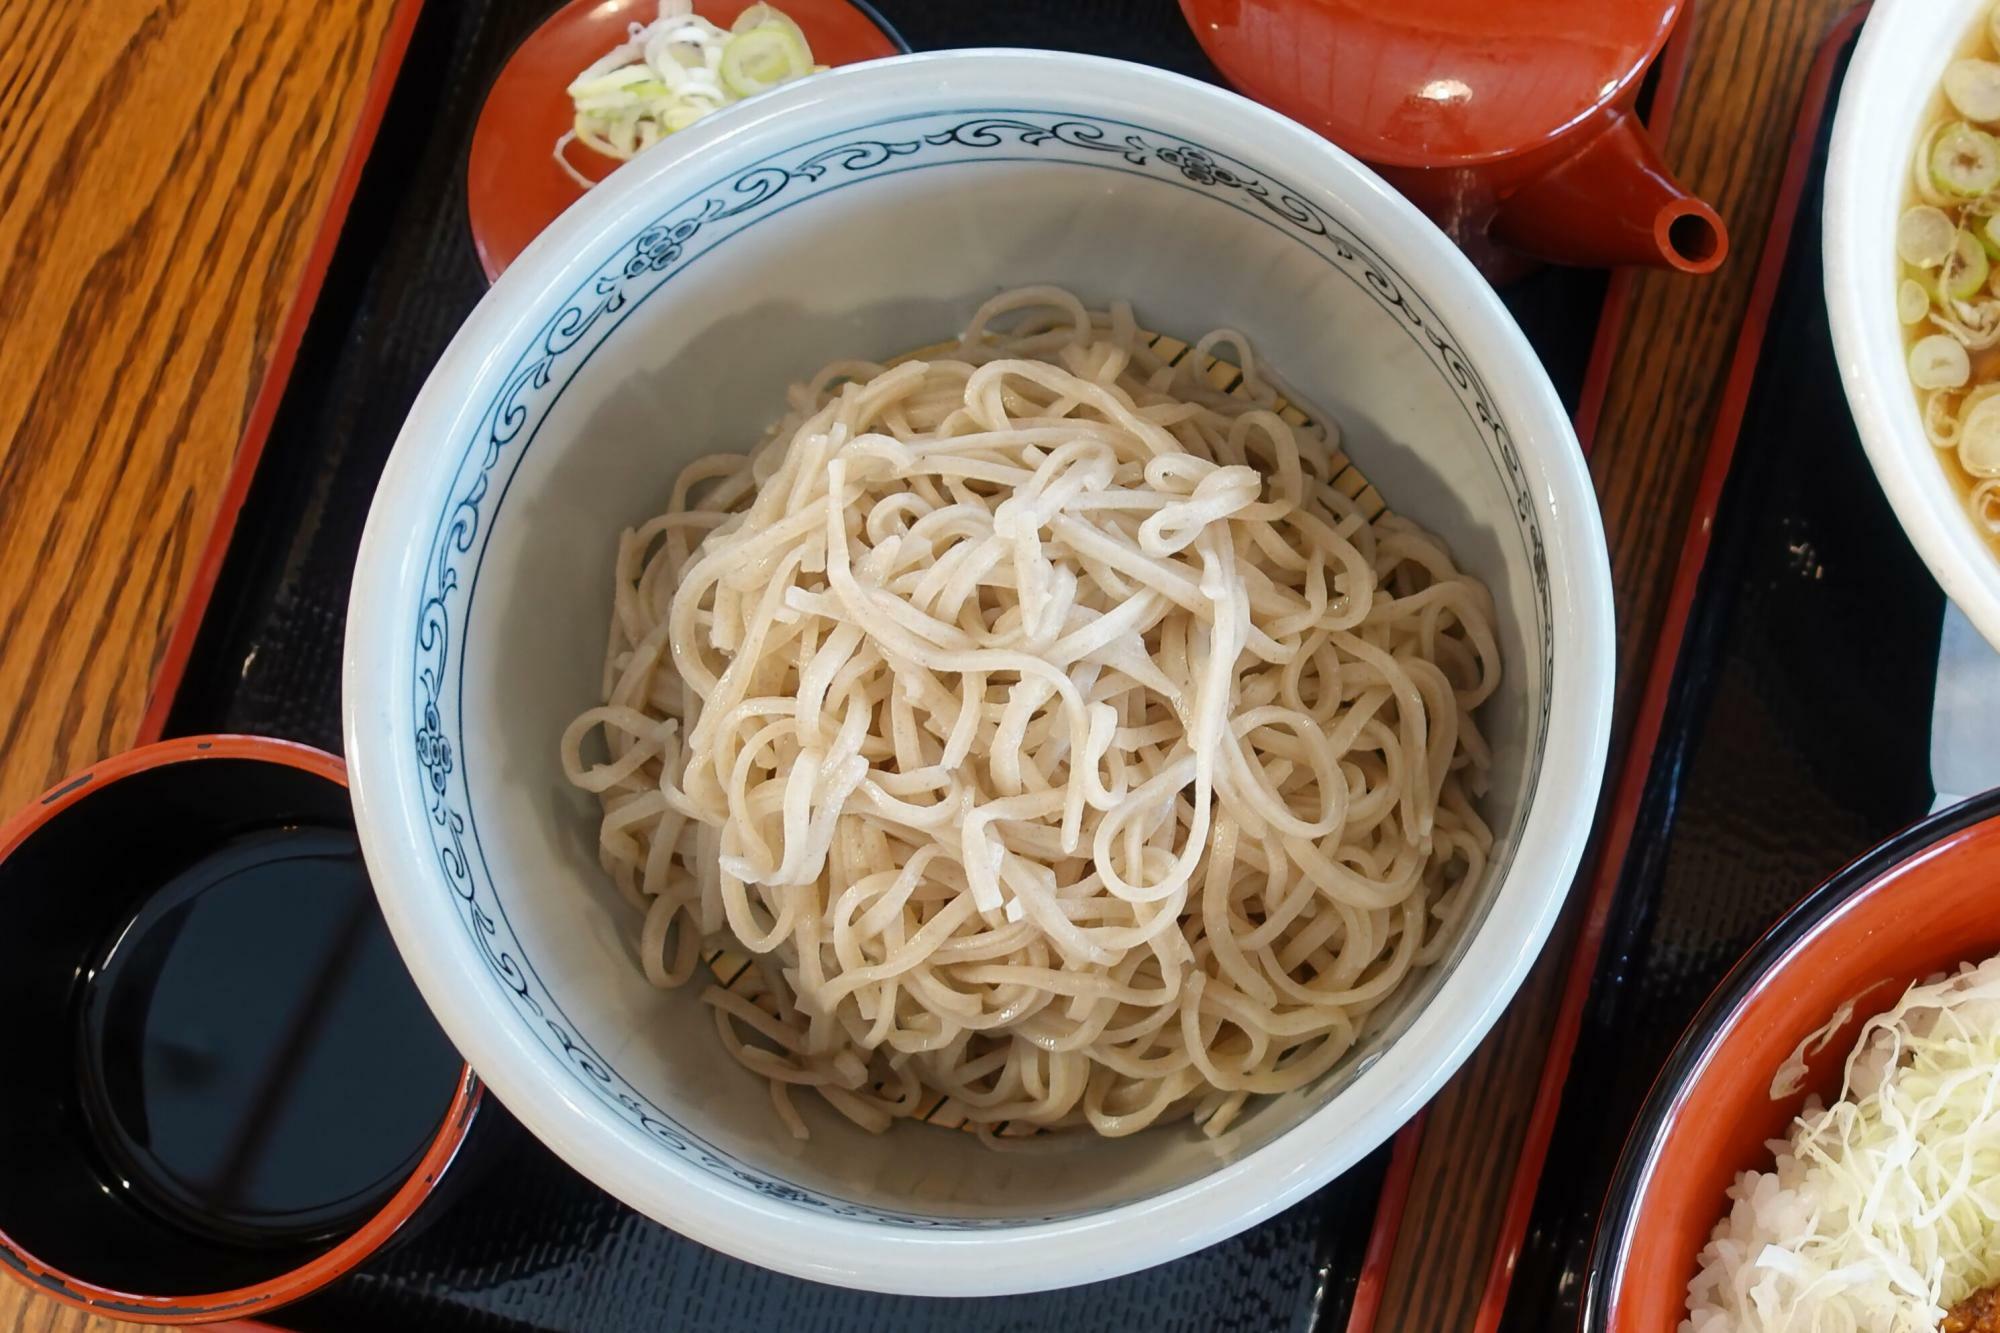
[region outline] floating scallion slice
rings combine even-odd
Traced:
[[[1984,59],[1968,58],[1955,61],[1945,71],[1942,82],[1945,95],[1957,112],[1970,121],[1990,123],[2000,119],[2000,65]]]
[[[793,19],[778,8],[767,3],[755,3],[746,8],[731,25],[731,33],[736,34],[746,33],[756,28],[773,25],[788,28],[803,44],[807,42],[804,32]]]
[[[1985,286],[1990,270],[1990,264],[1985,249],[1971,233],[1961,232],[1956,235],[1952,252],[1945,261],[1940,274],[1941,288],[1951,297],[1958,300],[1969,300]]]
[[[723,49],[718,73],[724,86],[741,98],[754,95],[811,72],[813,63],[810,51],[791,26],[767,24],[733,35]]]
[[[1919,268],[1932,268],[1941,265],[1951,253],[1956,229],[1950,217],[1941,209],[1928,205],[1917,205],[1906,210],[1899,219],[1896,236],[1897,253],[1906,263]]]
[[[1909,363],[1912,381],[1920,389],[1941,389],[1962,387],[1970,378],[1970,358],[1965,348],[1956,340],[1946,334],[1933,334],[1918,340],[1911,349]]]
[[[1898,288],[1897,305],[1899,321],[1905,325],[1914,325],[1923,321],[1931,307],[1930,295],[1921,284],[1911,279],[1903,279]]]
[[[1939,281],[1941,269],[1917,271],[1911,275],[1911,280],[1916,282],[1924,291],[1929,300],[1936,306],[1942,307],[1951,299],[1943,291]]]
[[[1964,199],[1978,198],[2000,184],[2000,140],[1960,120],[1945,126],[1933,142],[1930,157],[1930,172],[1933,184],[1945,194]]]
[[[1983,478],[2000,477],[2000,397],[1987,396],[1970,408],[1962,417],[1957,449],[1960,464],[1968,474]]]

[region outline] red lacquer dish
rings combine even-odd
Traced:
[[[567,85],[592,63],[625,41],[631,23],[649,23],[657,14],[658,0],[573,0],[527,38],[508,61],[489,92],[474,133],[468,168],[468,211],[475,247],[488,280],[497,278],[541,231],[586,192],[553,158],[554,145],[574,119]],[[838,66],[901,54],[908,48],[885,22],[864,5],[845,0],[782,0],[778,7],[801,28],[817,63]],[[696,15],[727,28],[754,0],[697,0]],[[567,150],[572,164],[596,180],[610,174],[620,163],[574,143]]]

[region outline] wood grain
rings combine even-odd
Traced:
[[[1686,81],[1667,147],[1667,158],[1685,183],[1717,208],[1730,230],[1734,250],[1723,268],[1705,279],[1649,272],[1635,282],[1591,460],[1612,558],[1618,615],[1619,679],[1611,773],[1617,769],[1659,626],[1731,352],[1792,142],[1791,130],[1808,70],[1823,36],[1854,0],[1701,0]],[[1560,995],[1581,900],[1578,896],[1508,1013],[1431,1109],[1377,1329],[1384,1333],[1472,1329]]]
[[[132,742],[156,662],[219,493],[271,344],[299,279],[393,8],[393,0],[320,0],[309,5],[250,0],[8,0],[0,5],[0,410],[0,810],[18,807],[64,773]],[[0,1279],[0,1329],[13,1333],[80,1333],[122,1327],[73,1312]]]

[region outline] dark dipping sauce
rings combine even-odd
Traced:
[[[82,973],[77,1025],[79,1099],[109,1187],[171,1224],[229,1244],[257,1246],[330,1240],[352,1230],[383,1206],[420,1160],[451,1101],[462,1063],[424,1007],[386,933],[351,829],[292,824],[229,836],[151,892]]]

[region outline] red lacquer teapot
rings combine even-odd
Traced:
[[[1442,226],[1491,277],[1507,277],[1527,266],[1518,256],[1559,263],[1609,266],[1638,264],[1703,273],[1721,264],[1728,243],[1715,210],[1688,193],[1669,173],[1632,109],[1644,72],[1671,33],[1684,0],[1180,0],[1182,10],[1212,60],[1238,89],[1322,133],[1374,167]]]

